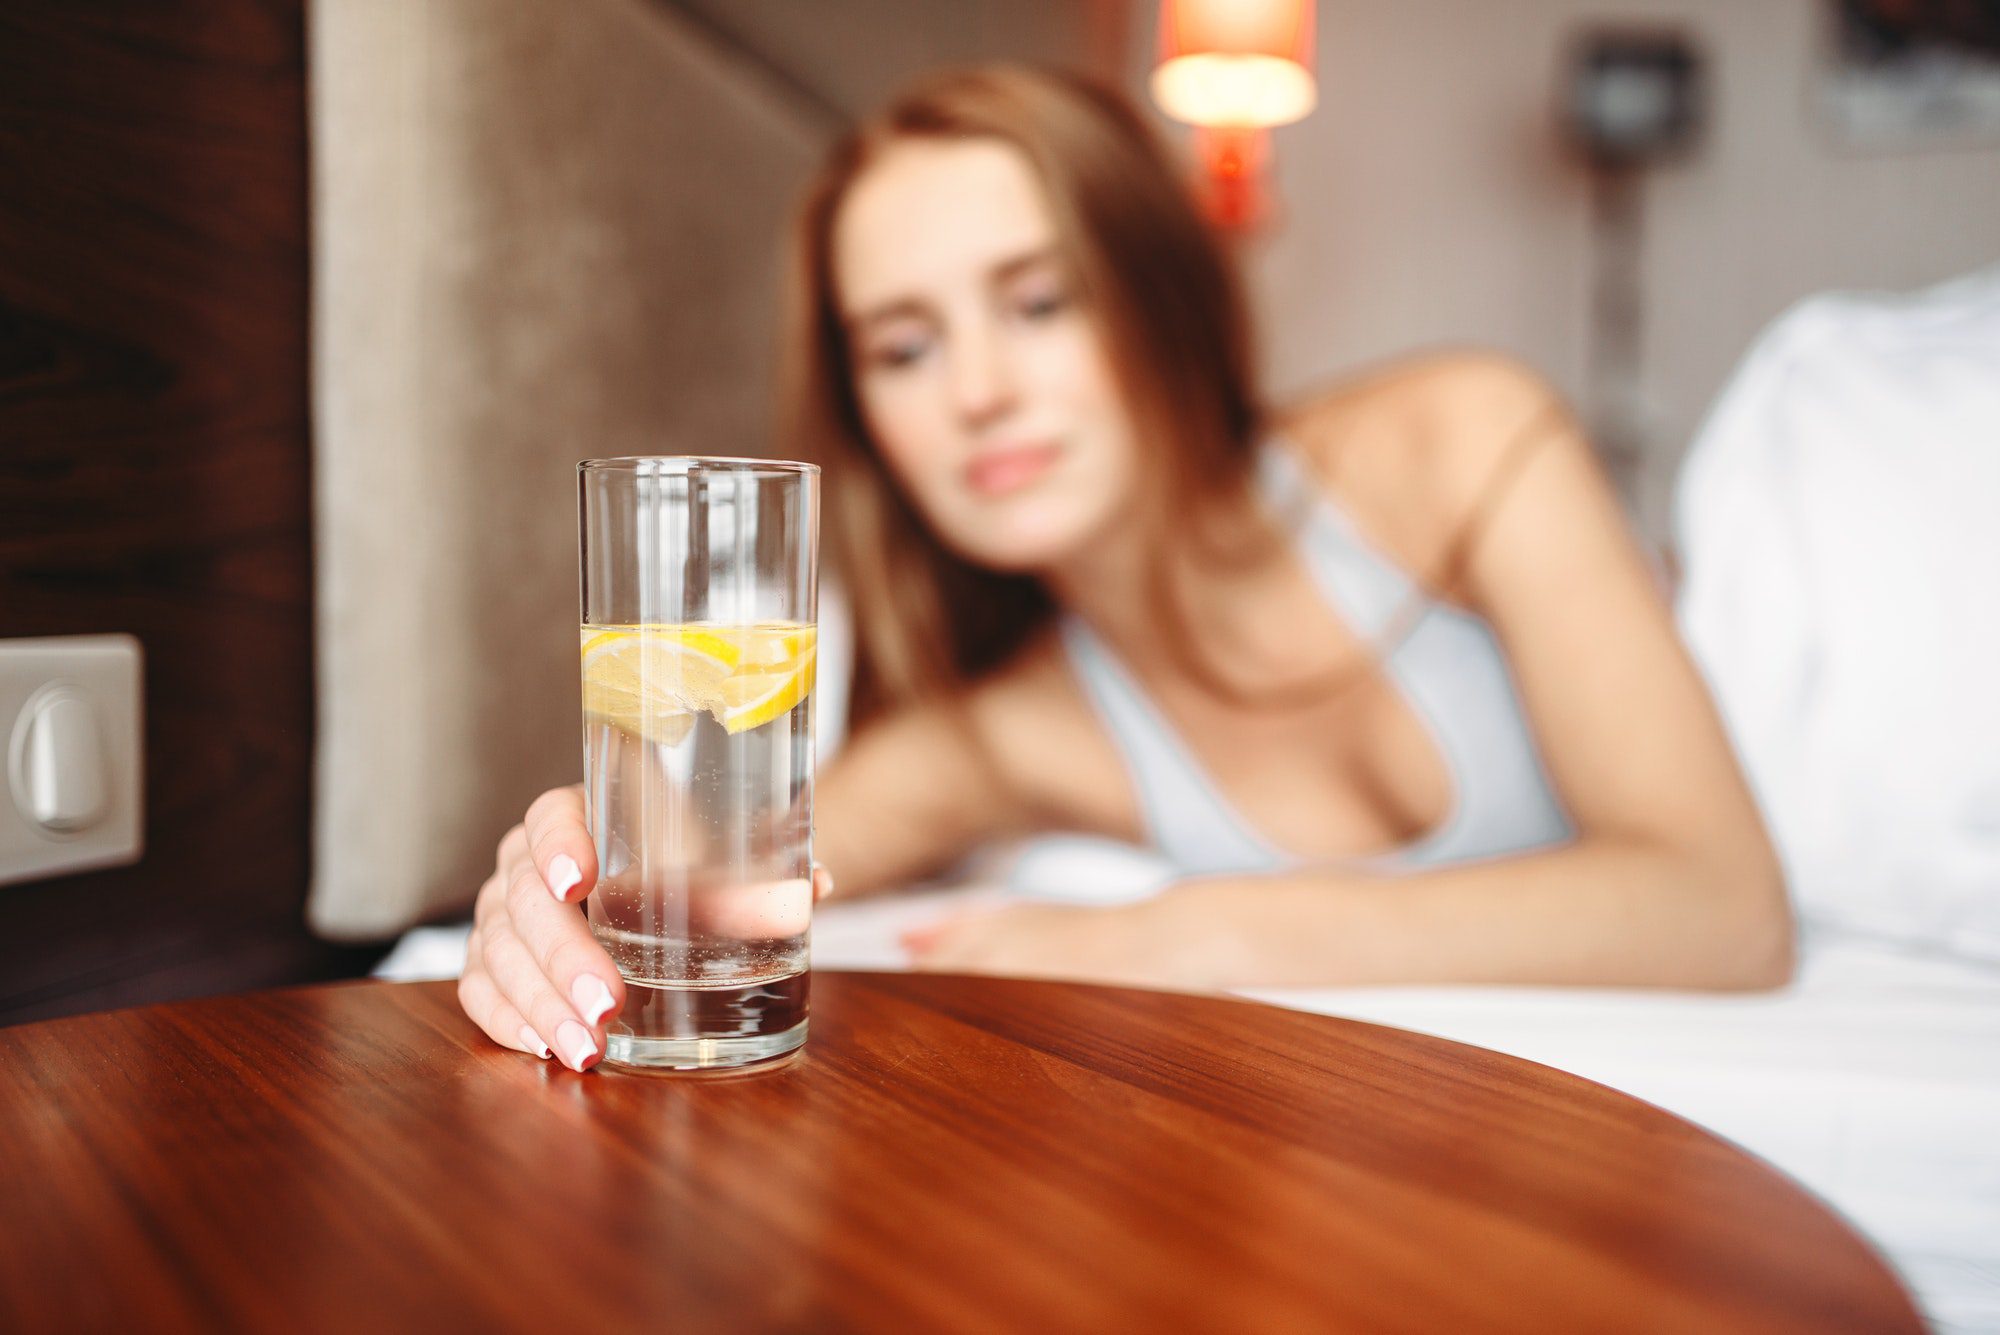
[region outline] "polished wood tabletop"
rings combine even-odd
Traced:
[[[811,1038],[802,1056],[781,1068],[727,1078],[642,1075],[601,1067],[582,1074],[492,1045],[459,1011],[452,983],[344,983],[110,1012],[0,1029],[0,1324],[6,1330],[822,1330],[1921,1331],[1904,1289],[1849,1227],[1770,1167],[1662,1110],[1546,1067],[1431,1037],[1231,1000],[1043,982],[826,971],[815,976]]]

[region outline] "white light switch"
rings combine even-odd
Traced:
[[[11,801],[0,802],[0,884],[134,862],[140,857],[143,825],[143,790],[140,646],[128,635],[0,640],[0,741],[6,742],[6,781]]]
[[[47,830],[61,832],[84,830],[105,814],[105,759],[94,710],[89,700],[60,685],[46,690],[24,710],[17,725],[25,730],[25,765],[15,789],[31,819]]]

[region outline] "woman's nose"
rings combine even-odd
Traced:
[[[956,410],[963,424],[976,428],[1005,415],[1014,405],[1017,389],[1014,373],[1004,342],[995,331],[983,331],[961,338],[952,361],[952,388]]]

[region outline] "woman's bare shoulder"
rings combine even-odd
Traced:
[[[1495,352],[1453,349],[1404,358],[1375,367],[1306,395],[1277,418],[1279,433],[1307,462],[1311,471],[1372,537],[1409,569],[1424,574],[1438,570],[1470,516],[1526,443],[1576,432],[1558,395],[1540,375],[1519,361]]]
[[[1479,464],[1482,449],[1491,450],[1512,428],[1561,403],[1559,397],[1539,374],[1518,360],[1493,351],[1451,349],[1398,359],[1351,375],[1307,393],[1276,416],[1278,431],[1326,477],[1357,471],[1380,479]]]

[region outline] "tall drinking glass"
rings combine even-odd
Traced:
[[[809,463],[719,458],[653,457],[585,461],[579,466],[582,684],[586,809],[599,863],[599,880],[586,902],[590,925],[625,979],[627,1001],[607,1022],[607,1061],[636,1067],[682,1069],[737,1067],[777,1058],[803,1044],[807,1030],[819,475]]]

